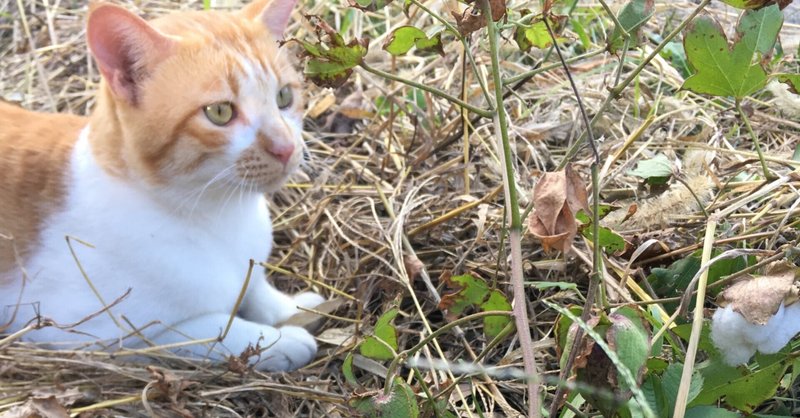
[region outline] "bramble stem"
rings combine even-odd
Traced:
[[[541,417],[540,381],[531,340],[530,325],[528,318],[522,267],[521,244],[522,224],[515,180],[513,157],[508,134],[507,117],[504,105],[502,78],[500,72],[498,38],[496,25],[491,14],[491,8],[487,0],[482,0],[480,4],[487,23],[493,78],[496,99],[494,121],[498,148],[502,148],[503,156],[502,160],[505,197],[505,206],[510,217],[509,241],[511,254],[511,280],[513,291],[513,312],[523,358],[524,371],[529,378],[526,383],[528,390],[528,417]]]
[[[399,82],[421,90],[425,91],[450,102],[467,109],[472,112],[482,117],[489,118],[493,117],[493,112],[488,110],[479,108],[467,103],[456,97],[437,89],[424,84],[409,80],[370,66],[363,61],[360,65],[361,68],[380,77]]]

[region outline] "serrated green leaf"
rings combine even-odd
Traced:
[[[617,17],[617,19],[626,32],[630,35],[629,48],[635,48],[639,43],[639,29],[653,16],[654,10],[654,0],[631,0],[622,8]],[[625,42],[621,28],[615,26],[611,36],[608,39],[607,48],[611,53],[615,53],[624,47]]]
[[[489,297],[480,305],[481,311],[512,311],[512,306],[508,299],[503,293],[498,290],[493,290],[489,293]],[[510,316],[495,315],[484,317],[483,321],[484,327],[484,333],[488,339],[494,339],[511,321]]]
[[[739,41],[730,48],[723,30],[715,20],[704,16],[696,19],[690,25],[684,39],[684,47],[690,64],[696,72],[685,81],[682,88],[691,90],[697,93],[721,96],[731,96],[739,99],[755,92],[763,87],[767,80],[766,73],[759,63],[754,61],[757,46],[766,44],[767,40],[758,35],[750,35],[746,32],[739,34],[744,38],[750,37],[750,42]],[[753,12],[749,22],[764,22],[761,17],[769,8]],[[769,31],[763,27],[752,29],[748,25],[748,30]]]
[[[628,368],[631,374],[638,379],[641,377],[650,351],[649,342],[649,336],[646,330],[642,325],[642,317],[633,320],[622,314],[616,312],[611,314],[613,323],[607,332],[607,337],[609,346],[614,349],[623,365]],[[617,381],[619,385],[619,390],[625,392],[631,389],[622,377],[618,376]]]
[[[314,43],[307,41],[295,39],[287,40],[299,43],[304,51],[303,56],[307,59],[304,71],[305,76],[319,86],[336,88],[342,85],[348,78],[352,72],[352,68],[360,64],[367,52],[367,42],[360,40],[354,40],[346,44],[340,34],[333,29],[323,20],[318,16],[308,15],[307,19],[314,29],[319,42]]]
[[[377,360],[389,360],[394,358],[394,353],[388,348],[390,347],[396,352],[398,348],[397,335],[396,330],[392,322],[399,312],[398,308],[392,308],[379,317],[374,330],[374,335],[368,337],[359,345],[360,353],[366,357]]]
[[[714,376],[714,382],[707,382],[707,386],[690,406],[714,403],[718,400],[724,398],[725,403],[743,412],[750,413],[765,401],[773,397],[779,385],[789,366],[789,362],[776,362],[766,367],[750,373],[746,368],[721,367],[712,369],[708,367],[704,368],[706,376]]]
[[[412,26],[403,26],[394,30],[389,36],[383,47],[386,51],[395,56],[403,55],[407,53],[411,48],[416,46],[419,51],[433,51],[443,56],[444,54],[441,38],[441,32],[429,37],[421,30]]]
[[[666,155],[662,154],[658,154],[654,158],[647,160],[642,160],[638,162],[636,169],[628,171],[628,174],[643,178],[645,179],[663,177],[670,177],[673,172],[673,168],[672,163]]]

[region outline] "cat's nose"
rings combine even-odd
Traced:
[[[270,136],[263,134],[258,134],[258,141],[265,151],[285,165],[289,160],[295,151],[295,147],[293,143],[289,141],[271,138]]]
[[[285,165],[290,159],[294,152],[294,145],[290,143],[284,144],[286,145],[268,147],[267,152],[278,160]]]

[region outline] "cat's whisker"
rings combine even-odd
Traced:
[[[196,189],[188,194],[184,200],[178,205],[176,209],[179,210],[191,199],[196,195],[196,197],[189,211],[189,216],[191,216],[196,208],[205,192],[214,184],[224,179],[236,166],[235,162],[223,169],[198,190]]]

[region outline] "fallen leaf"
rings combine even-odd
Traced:
[[[2,415],[5,418],[68,418],[70,415],[67,409],[57,400],[55,396],[40,398],[31,398],[22,405],[9,410]]]
[[[777,263],[767,268],[767,274],[763,276],[755,276],[747,275],[742,279],[724,290],[717,297],[718,306],[725,307],[730,305],[734,311],[740,314],[749,322],[753,324],[764,325],[775,315],[782,303],[788,305],[798,300],[800,289],[796,280],[797,270],[795,266],[784,263]]]
[[[541,240],[543,246],[546,252],[554,248],[566,253],[571,247],[573,238],[577,233],[577,224],[574,215],[580,210],[584,210],[587,214],[591,212],[588,205],[588,197],[586,188],[579,176],[568,163],[564,170],[550,173],[545,173],[535,186],[533,200],[535,209],[530,214],[527,221],[529,231]]]

